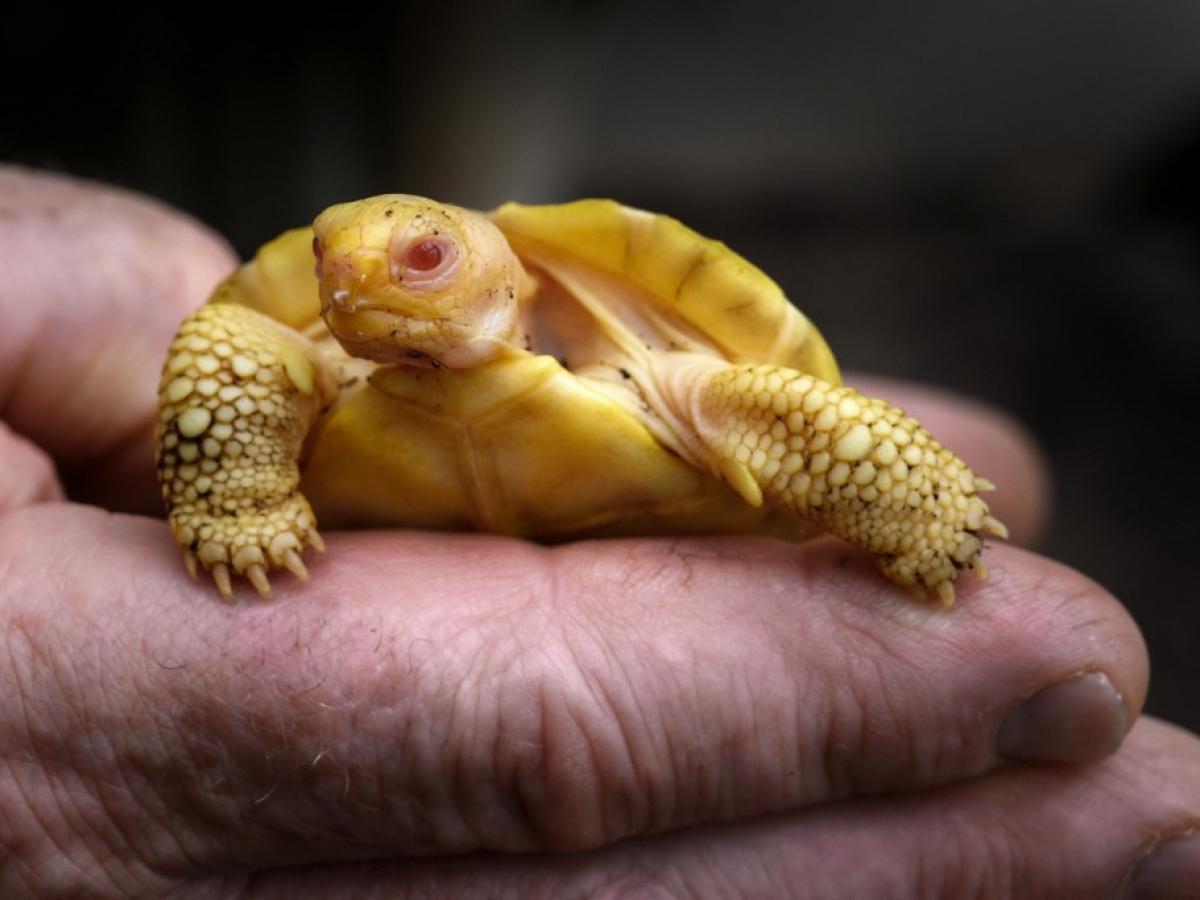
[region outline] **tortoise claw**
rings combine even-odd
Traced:
[[[955,604],[956,596],[954,585],[952,581],[947,580],[939,582],[936,587],[936,593],[943,606],[948,609]]]
[[[193,581],[199,581],[198,570],[198,563],[196,555],[189,549],[184,549],[184,557],[185,567],[189,575]]]
[[[982,524],[985,531],[1003,539],[1008,539],[1009,535],[1008,529],[1001,521],[990,515],[984,517]]]
[[[228,602],[232,602],[233,598],[230,572],[228,566],[223,563],[215,563],[210,570],[217,587],[223,599]]]
[[[308,572],[299,554],[293,549],[289,548],[282,553],[282,562],[286,568],[302,580],[308,580],[309,576]]]
[[[271,588],[265,568],[261,564],[255,563],[247,566],[244,574],[258,592],[264,598],[270,598],[271,594]]]

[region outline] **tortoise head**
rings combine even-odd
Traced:
[[[385,363],[439,364],[454,368],[474,366],[510,351],[517,327],[517,289],[525,273],[500,231],[480,213],[413,196],[393,194],[332,206],[315,219],[313,243],[323,318],[336,338],[353,355]]]

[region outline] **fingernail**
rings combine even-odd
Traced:
[[[1110,755],[1119,745],[1127,730],[1128,716],[1121,697],[1104,673],[1090,673],[1045,687],[1024,701],[1007,715],[997,734],[996,747],[1000,755],[1012,760],[1081,763],[1097,761]]]
[[[1126,883],[1122,897],[1138,900],[1184,900],[1196,897],[1200,879],[1200,833],[1193,833],[1186,836],[1166,839],[1138,863]]]

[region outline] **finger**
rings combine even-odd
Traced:
[[[318,897],[331,889],[360,896],[519,896],[529,898],[573,896],[705,897],[718,896],[819,898],[850,897],[1116,897],[1195,897],[1200,877],[1200,739],[1151,719],[1142,721],[1118,756],[1096,768],[1018,768],[926,795],[851,802],[753,822],[701,828],[582,854],[411,860],[397,866],[344,867],[332,872],[264,873],[253,881],[254,897]]]
[[[10,711],[1,736],[33,745],[35,757],[81,773],[117,833],[158,866],[183,865],[162,832],[186,833],[186,858],[228,867],[441,851],[574,849],[703,821],[740,818],[857,795],[942,784],[992,770],[1006,757],[1087,760],[1111,752],[1138,711],[1146,687],[1146,658],[1137,630],[1116,602],[1076,573],[1013,548],[994,547],[991,582],[973,582],[953,611],[914,604],[855,553],[830,540],[796,547],[765,540],[611,541],[548,550],[503,538],[385,533],[335,535],[308,584],[279,585],[280,601],[228,607],[185,577],[163,524],[66,506],[24,507],[0,519],[0,543],[10,550],[0,628],[20,638],[9,664],[22,673],[6,702],[58,715],[31,719]],[[81,714],[106,743],[104,754],[63,747],[61,736]],[[142,779],[135,795],[112,788],[130,768]]]
[[[61,500],[63,495],[52,462],[40,448],[16,434],[0,420],[0,513],[26,504]]]
[[[168,343],[183,317],[200,303],[234,263],[226,244],[194,221],[151,200],[116,189],[0,165],[0,312],[6,325],[0,332],[0,413],[12,428],[44,448],[58,463],[75,495],[125,508],[159,511],[161,505],[153,479],[151,433],[156,407],[156,386]]]
[[[987,498],[993,514],[1007,526],[1013,543],[1034,547],[1045,528],[1050,514],[1051,496],[1048,465],[1035,440],[1018,421],[998,409],[946,391],[915,383],[853,373],[846,375],[846,381],[865,394],[884,398],[905,410],[924,425],[936,439],[962,457],[973,470],[996,484],[997,490]]]

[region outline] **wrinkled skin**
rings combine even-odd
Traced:
[[[1117,602],[1084,576],[1011,545],[989,548],[990,581],[967,586],[953,611],[915,605],[856,552],[831,539],[795,546],[755,539],[609,541],[548,549],[497,537],[388,532],[332,534],[313,583],[288,582],[280,600],[227,608],[182,573],[171,536],[154,511],[150,440],[160,354],[177,324],[233,262],[222,243],[175,213],[132,196],[13,170],[0,170],[0,411],[0,672],[0,895],[353,896],[591,895],[814,896],[1104,896],[1115,890],[1156,842],[1200,828],[1200,739],[1138,715],[1149,665],[1137,628]],[[911,409],[1002,486],[993,505],[1019,542],[1031,540],[1042,523],[1046,488],[1036,454],[1009,421],[962,400],[881,382],[864,386]],[[1176,841],[1140,874],[1177,887],[1196,883],[1200,850]],[[1086,677],[1013,713],[1022,699],[1083,672]]]

